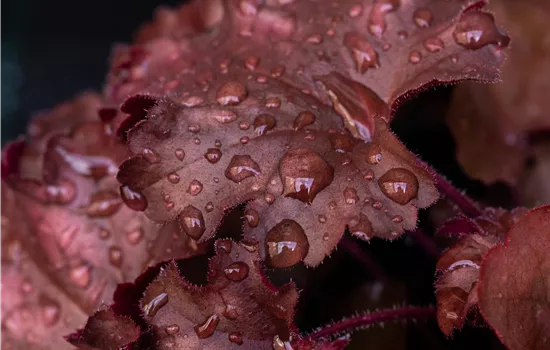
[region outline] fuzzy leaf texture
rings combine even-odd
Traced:
[[[183,232],[202,243],[212,237],[228,209],[247,202],[245,240],[260,243],[260,254],[271,267],[290,267],[301,261],[310,266],[318,265],[334,248],[347,227],[357,237],[367,240],[374,236],[392,240],[416,226],[417,209],[429,206],[439,197],[429,173],[415,164],[415,159],[389,130],[388,123],[398,103],[409,94],[435,82],[448,82],[467,79],[495,82],[508,38],[497,31],[491,15],[481,12],[482,2],[461,1],[443,2],[422,1],[408,2],[390,1],[340,2],[337,8],[329,2],[296,1],[260,4],[250,1],[206,2],[222,14],[217,22],[209,24],[209,31],[190,37],[180,37],[177,25],[170,31],[157,22],[144,30],[150,40],[120,51],[115,57],[106,94],[113,103],[125,101],[120,109],[130,116],[118,118],[119,134],[126,138],[134,157],[122,164],[118,177],[127,204],[157,222],[178,222]]]

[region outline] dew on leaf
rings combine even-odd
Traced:
[[[209,337],[212,336],[215,331],[220,320],[219,316],[216,314],[214,314],[210,316],[202,323],[194,327],[195,332],[200,339],[204,339]]]
[[[244,145],[247,144],[248,144],[249,140],[250,141],[249,137],[245,136],[244,136],[239,139],[240,143]]]
[[[238,115],[234,112],[229,110],[215,110],[213,114],[214,119],[218,122],[222,124],[227,124],[232,122],[236,120]]]
[[[193,133],[197,133],[200,132],[200,125],[196,124],[190,124],[188,127],[188,131]]]
[[[413,19],[415,24],[420,28],[426,28],[430,26],[433,19],[433,17],[432,13],[429,9],[423,8],[421,8],[414,11],[413,15]]]
[[[203,184],[199,181],[195,179],[191,181],[188,187],[187,192],[188,193],[192,196],[196,196],[197,195],[201,192],[203,188]]]
[[[362,14],[363,8],[361,5],[357,4],[355,5],[353,5],[348,11],[348,15],[352,18],[354,18],[359,16]]]
[[[394,11],[398,8],[400,4],[400,0],[376,0],[374,3],[368,18],[368,29],[371,34],[380,37],[383,35],[386,30],[387,26],[385,16],[389,13]]]
[[[380,145],[379,145],[375,143],[371,143],[365,152],[365,160],[370,164],[375,165],[381,162],[382,160],[382,154]]]
[[[142,241],[143,236],[144,238],[144,233],[142,229],[140,228],[126,232],[126,237],[127,241],[132,245],[135,245]]]
[[[87,287],[90,283],[91,280],[90,267],[86,265],[79,265],[79,266],[72,267],[70,271],[69,276],[72,282],[76,285],[82,288],[83,288]]]
[[[238,318],[238,314],[237,309],[236,307],[230,304],[226,304],[226,305],[222,314],[223,314],[224,317],[231,320],[234,320]]]
[[[260,58],[256,56],[249,56],[245,61],[245,66],[248,70],[253,71],[259,66],[260,62]]]
[[[50,327],[54,325],[59,321],[61,313],[61,308],[60,303],[44,295],[39,296],[39,303],[41,308],[43,321],[46,327]]]
[[[423,43],[423,45],[428,52],[433,53],[441,51],[444,47],[444,42],[438,37],[434,37],[436,38],[432,38],[426,39]]]
[[[352,205],[356,204],[359,200],[356,189],[348,187],[344,190],[344,192],[343,193],[346,204]]]
[[[373,180],[375,176],[374,172],[370,169],[363,175],[365,176],[363,176],[365,180],[369,181]]]
[[[382,192],[387,197],[398,204],[405,205],[413,199],[417,197],[419,186],[418,180],[414,174],[410,170],[403,168],[392,168],[379,178],[378,183]]]
[[[257,211],[253,209],[247,209],[244,214],[244,218],[245,218],[247,223],[249,227],[257,227],[258,223],[259,225],[259,219],[260,221],[259,215]]]
[[[122,203],[119,196],[115,193],[110,191],[100,191],[93,194],[90,199],[90,202],[86,209],[86,214],[90,217],[107,217],[112,215],[116,213],[119,209]]]
[[[196,240],[201,238],[205,231],[205,223],[202,212],[198,209],[192,205],[188,205],[180,212],[178,216],[178,220],[183,231],[190,237]]]
[[[323,37],[319,34],[315,34],[310,36],[305,40],[309,43],[314,44],[319,44],[323,42]]]
[[[237,82],[226,82],[217,92],[216,98],[218,103],[223,106],[232,105],[236,105],[240,103],[245,100],[248,95],[247,89],[241,84]]]
[[[249,266],[245,263],[241,261],[237,261],[237,262],[232,263],[225,268],[224,271],[226,278],[232,281],[240,281],[244,279],[248,276],[249,270]]]
[[[243,336],[242,332],[232,332],[228,334],[228,337],[229,341],[238,345],[242,345],[243,343]]]
[[[230,180],[234,182],[239,183],[245,179],[253,176],[257,176],[261,173],[259,165],[248,155],[234,155],[225,171],[225,176]]]
[[[146,148],[144,150],[143,148],[142,154],[145,160],[152,164],[155,164],[160,162],[161,160],[160,156],[154,151],[150,149]]]
[[[359,217],[355,219],[350,222],[350,231],[352,235],[360,239],[368,242],[370,239],[373,232],[372,225],[368,218],[365,214],[361,213]]]
[[[294,265],[301,261],[307,256],[309,249],[309,243],[302,227],[296,221],[288,219],[284,219],[276,225],[267,233],[266,240],[266,262],[270,267],[279,268],[286,268]]]
[[[109,248],[109,260],[112,265],[119,267],[121,266],[123,258],[123,254],[122,250],[119,247],[113,246]]]
[[[255,118],[253,123],[254,129],[255,132],[260,136],[264,134],[268,131],[273,129],[276,125],[276,120],[272,115],[266,114],[260,114]]]
[[[212,164],[216,164],[221,158],[222,157],[222,153],[220,149],[216,148],[208,148],[205,154],[204,155],[205,159]]]
[[[308,111],[301,111],[295,119],[293,123],[293,126],[294,130],[298,130],[302,129],[307,126],[313,124],[315,121],[315,115],[312,113]]]
[[[120,187],[120,191],[121,197],[126,205],[131,209],[137,211],[144,211],[147,207],[147,200],[145,196],[139,192],[133,190],[128,186],[124,185]]]
[[[344,36],[343,43],[349,52],[355,63],[357,71],[362,74],[366,72],[370,68],[375,68],[379,66],[378,55],[371,45],[363,36],[356,32],[347,32]]]
[[[175,157],[181,161],[185,158],[185,153],[183,149],[176,149],[174,153]]]
[[[166,334],[170,335],[174,335],[180,332],[180,327],[176,324],[172,324],[168,326],[165,329]]]
[[[149,301],[145,303],[142,307],[142,309],[146,316],[150,317],[154,317],[158,311],[159,310],[168,303],[168,294],[164,292],[162,292],[154,297]]]
[[[418,51],[414,50],[410,52],[409,57],[409,62],[413,64],[417,64],[421,61],[422,57],[421,53]]]
[[[180,176],[176,173],[169,173],[167,176],[168,181],[174,184],[175,184],[179,183],[180,179]]]
[[[268,108],[279,108],[281,105],[281,100],[277,97],[271,97],[266,100],[265,105]]]
[[[245,121],[239,123],[239,129],[244,130],[242,131],[247,130],[250,128],[250,123]]]
[[[463,14],[457,24],[453,33],[453,37],[458,44],[470,50],[476,50],[486,46],[487,45],[492,44],[502,48],[508,46],[510,38],[499,31],[495,24],[493,15],[488,13],[476,11],[470,11]]]

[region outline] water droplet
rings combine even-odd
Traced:
[[[90,271],[90,267],[86,265],[78,265],[80,266],[73,267],[70,271],[70,278],[73,283],[82,288],[84,288],[88,286],[91,280]]]
[[[223,316],[227,318],[227,319],[234,320],[238,318],[238,314],[237,309],[236,307],[230,304],[227,304],[223,312]]]
[[[260,136],[264,134],[266,132],[273,129],[276,125],[276,120],[272,115],[266,114],[260,114],[260,115],[256,117],[253,123],[255,132]]]
[[[271,97],[266,100],[265,105],[268,108],[279,108],[281,105],[281,100],[277,97]]]
[[[365,214],[361,213],[358,219],[353,220],[350,224],[350,232],[356,237],[363,240],[368,242],[373,231],[371,222]]]
[[[319,34],[315,34],[310,36],[305,40],[309,43],[314,44],[319,44],[323,42],[323,37]]]
[[[365,153],[366,157],[365,158],[366,162],[373,165],[380,163],[382,159],[382,155],[381,148],[378,144],[370,143]]]
[[[381,201],[376,200],[372,202],[372,207],[377,210],[378,210],[382,209],[383,205]]]
[[[452,63],[456,63],[458,62],[458,58],[456,54],[455,56],[454,54],[450,56],[450,59]]]
[[[400,4],[400,0],[376,0],[370,13],[368,19],[368,29],[370,33],[379,37],[386,31],[387,25],[385,20],[385,16],[389,13],[394,11],[398,8]]]
[[[392,45],[393,44],[388,43],[385,43],[382,48],[384,50],[382,51],[387,51],[391,49]]]
[[[196,124],[190,124],[188,127],[188,131],[193,133],[197,133],[200,132],[200,125]]]
[[[234,112],[229,110],[216,110],[213,115],[213,116],[216,120],[217,121],[222,124],[227,124],[232,122],[236,120],[238,115]]]
[[[341,133],[330,134],[329,139],[330,143],[333,150],[340,153],[348,152],[352,151],[353,147],[354,147],[354,143],[348,135]]]
[[[328,218],[324,215],[319,215],[318,217],[318,221],[321,223],[326,223],[327,219]]]
[[[39,303],[41,307],[43,320],[46,327],[51,327],[59,321],[61,314],[61,308],[60,304],[56,301],[45,295],[41,295],[39,298]]]
[[[441,51],[444,47],[444,42],[438,37],[434,37],[436,38],[430,38],[425,40],[423,43],[424,46],[428,52],[433,53]]]
[[[218,103],[223,106],[230,105],[236,105],[242,102],[247,97],[248,93],[247,89],[241,84],[237,82],[226,82],[217,92],[216,98]]]
[[[179,183],[180,179],[180,177],[177,173],[173,172],[174,173],[169,173],[167,176],[168,181],[174,184],[175,184]]]
[[[248,70],[253,71],[259,66],[260,62],[260,58],[256,56],[249,56],[245,61],[245,66]]]
[[[185,157],[185,153],[183,149],[176,149],[174,153],[177,159],[178,158],[181,162]]]
[[[370,43],[358,33],[354,32],[349,32],[344,35],[343,42],[355,62],[357,71],[362,74],[366,72],[370,68],[375,68],[379,66],[378,55],[372,47]]]
[[[293,266],[305,258],[309,249],[309,243],[303,229],[296,221],[288,219],[284,219],[275,226],[267,233],[266,240],[266,250],[267,254],[266,261],[269,266],[277,268],[285,268]]]
[[[359,200],[356,189],[348,187],[344,190],[344,199],[346,203],[347,204],[352,205],[356,204]]]
[[[192,180],[188,187],[187,192],[188,193],[192,196],[196,196],[197,195],[201,192],[203,188],[203,184],[199,181],[195,179],[193,180]]]
[[[264,195],[264,199],[266,203],[270,205],[274,203],[275,199],[275,196],[271,193],[267,193]]]
[[[499,32],[498,28],[495,26],[493,14],[477,11],[470,11],[463,14],[457,24],[453,33],[453,37],[458,44],[470,50],[477,50],[489,44],[494,44],[501,48],[508,46],[510,39],[509,37]]]
[[[232,242],[229,240],[217,240],[215,243],[216,251],[220,250],[226,254],[230,254],[232,249]]]
[[[201,142],[200,138],[196,137],[194,139],[193,137],[193,142],[194,144],[199,145],[201,144]]]
[[[261,75],[256,78],[256,82],[260,84],[265,84],[267,82],[268,78],[267,76]]]
[[[408,32],[404,30],[401,30],[397,32],[398,37],[402,40],[404,40],[408,38]]]
[[[121,197],[126,205],[131,209],[137,211],[144,211],[147,207],[147,199],[139,192],[133,190],[125,185],[120,187],[120,191]]]
[[[221,159],[222,155],[222,153],[220,149],[216,148],[209,148],[205,154],[204,155],[205,159],[207,159],[211,164],[215,164]]]
[[[363,8],[361,5],[357,4],[351,7],[348,12],[348,15],[353,18],[360,16],[362,14]]]
[[[287,348],[285,344],[287,342],[283,342],[280,338],[279,335],[275,335],[273,339],[273,341],[272,346],[273,350],[286,350]]]
[[[293,123],[293,126],[294,130],[298,130],[302,129],[307,126],[313,124],[315,121],[315,115],[312,113],[308,111],[301,111],[295,119]]]
[[[396,215],[394,216],[393,216],[391,220],[393,220],[391,221],[395,223],[399,223],[403,222],[403,217],[399,216],[400,215]]]
[[[249,270],[249,266],[245,263],[241,261],[238,261],[231,264],[224,269],[224,273],[227,279],[231,280],[232,281],[240,281],[244,279],[248,276]]]
[[[259,219],[259,215],[257,211],[253,209],[247,209],[244,214],[244,218],[246,219],[248,226],[253,228],[258,226],[260,218]]]
[[[243,344],[243,333],[241,332],[232,332],[228,334],[228,337],[229,341],[236,344],[241,345]]]
[[[389,170],[379,178],[378,183],[382,192],[390,199],[399,204],[404,205],[417,196],[419,185],[418,180],[414,174],[410,170],[403,168],[394,168]]]
[[[135,245],[139,243],[142,239],[144,235],[143,229],[139,228],[138,229],[130,231],[129,230],[126,234],[126,237],[128,241],[131,245]]]
[[[111,233],[109,231],[102,228],[100,228],[99,233],[99,235],[100,239],[104,240],[110,237]]]
[[[119,247],[113,246],[109,248],[109,259],[110,263],[118,267],[120,267],[122,263],[123,256],[123,252],[122,251]]]
[[[182,99],[182,104],[187,107],[191,108],[199,105],[203,102],[203,98],[199,96],[189,96]]]
[[[433,17],[432,13],[429,9],[425,8],[421,8],[414,11],[413,15],[413,19],[416,25],[420,28],[426,28],[430,26],[433,19]]]
[[[317,194],[329,185],[333,181],[334,173],[334,169],[322,158],[317,154],[309,149],[299,148],[288,151],[281,159],[279,163],[279,171],[283,188],[283,196],[297,199],[305,203],[311,204]]]
[[[364,177],[364,179],[370,181],[374,179],[375,175],[373,171],[369,169],[365,174]]]
[[[239,129],[244,130],[248,130],[250,127],[250,123],[245,121],[239,123]]]
[[[196,240],[201,238],[205,231],[205,222],[201,211],[194,206],[188,205],[182,211],[178,216],[179,223],[183,231],[190,237]]]
[[[90,217],[107,217],[112,215],[116,213],[119,209],[122,203],[119,196],[115,193],[110,191],[100,191],[95,193],[91,196],[90,201],[86,209],[86,214]]]
[[[241,137],[239,141],[240,141],[240,143],[244,145],[247,144],[248,144],[249,140],[249,137],[245,136],[244,136],[242,137]]]
[[[161,160],[160,156],[157,153],[150,149],[147,148],[142,150],[142,155],[145,159],[147,161],[152,164],[155,164],[160,162]]]
[[[239,183],[245,179],[253,176],[257,176],[261,173],[259,165],[248,155],[234,155],[225,171],[225,176],[229,179],[237,183]]]
[[[142,309],[146,316],[150,317],[154,317],[158,311],[159,310],[165,305],[167,304],[168,300],[168,294],[164,292],[162,292],[143,305]],[[148,295],[145,295],[144,299],[148,299]]]
[[[200,339],[204,339],[209,337],[212,336],[220,320],[218,315],[217,314],[213,314],[204,322],[194,327],[195,332]]]
[[[272,77],[276,78],[277,77],[281,77],[284,73],[286,69],[284,66],[279,66],[277,67],[272,69],[271,72]]]
[[[413,64],[416,64],[420,62],[422,58],[421,52],[413,50],[415,51],[411,51],[409,55],[409,62]]]
[[[166,334],[170,335],[174,335],[180,332],[180,328],[177,324],[173,324],[168,326],[165,329]]]
[[[205,206],[205,211],[208,213],[212,212],[214,210],[214,206],[212,202],[208,202]]]

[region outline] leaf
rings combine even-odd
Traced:
[[[526,158],[530,155],[527,139],[527,133],[550,128],[550,103],[547,99],[549,84],[546,78],[550,73],[550,49],[545,39],[549,32],[547,23],[550,18],[550,3],[543,0],[530,0],[519,2],[512,0],[493,0],[488,8],[495,14],[506,28],[513,40],[506,63],[503,67],[502,76],[503,82],[496,85],[462,84],[455,89],[453,101],[447,121],[457,143],[457,157],[464,170],[471,176],[488,184],[498,181],[504,181],[516,185],[524,171]]]
[[[547,349],[550,343],[550,285],[549,281],[550,271],[550,206],[543,206],[532,210],[512,228],[508,234],[504,243],[495,247],[488,252],[481,267],[478,287],[479,301],[479,308],[485,320],[495,331],[504,344],[511,349]]]
[[[186,348],[191,349],[272,349],[275,343],[285,341],[293,331],[292,320],[298,294],[293,284],[286,284],[278,290],[268,282],[263,274],[256,246],[250,246],[234,243],[230,240],[217,240],[215,246],[217,255],[211,258],[207,286],[197,286],[185,280],[181,275],[177,265],[174,261],[162,268],[159,274],[152,283],[148,285],[140,302],[140,307],[143,319],[149,324],[152,331],[151,337],[156,349]]]
[[[179,222],[182,231],[201,242],[210,239],[228,209],[246,201],[250,223],[245,229],[245,239],[260,242],[260,255],[273,267],[290,267],[301,260],[314,267],[332,250],[348,226],[355,235],[367,240],[374,236],[393,239],[416,227],[417,209],[433,204],[438,195],[430,175],[415,163],[415,159],[389,130],[390,113],[407,94],[429,83],[469,79],[495,81],[508,38],[495,31],[492,16],[477,10],[483,4],[465,1],[445,2],[368,2],[363,5],[345,1],[336,9],[327,0],[312,7],[306,2],[258,5],[251,1],[224,2],[224,17],[206,33],[181,40],[176,32],[130,48],[144,53],[140,60],[129,60],[124,74],[111,74],[107,94],[111,101],[122,101],[130,95],[122,107],[156,97],[157,101],[144,120],[142,111],[130,115],[129,146],[135,156],[123,164],[118,178],[127,193],[144,197],[135,207],[157,222]],[[463,41],[470,31],[479,29],[483,33],[478,45]]]
[[[119,283],[133,280],[150,264],[173,257],[185,257],[200,253],[204,250],[186,237],[180,237],[177,229],[169,224],[161,226],[151,222],[141,213],[129,209],[121,201],[115,176],[120,162],[127,157],[126,146],[118,142],[108,127],[96,119],[89,122],[91,112],[96,109],[99,97],[89,95],[85,100],[81,98],[57,108],[35,124],[44,126],[43,131],[27,142],[18,144],[20,157],[10,157],[9,171],[2,179],[2,272],[3,294],[2,303],[3,325],[6,330],[3,345],[25,348],[58,349],[69,348],[62,337],[75,328],[83,326],[86,318],[103,302],[110,302],[115,286]]]

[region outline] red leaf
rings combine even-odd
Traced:
[[[179,222],[182,231],[202,242],[212,237],[227,209],[246,201],[254,224],[245,227],[247,240],[259,240],[262,257],[280,251],[280,257],[268,259],[273,267],[289,267],[302,260],[309,265],[317,265],[335,247],[347,225],[357,237],[365,239],[375,236],[392,239],[416,227],[417,209],[428,206],[438,198],[431,176],[415,164],[415,159],[388,129],[390,110],[409,92],[434,81],[451,81],[463,79],[494,80],[507,38],[496,31],[491,16],[477,11],[480,4],[466,1],[439,3],[414,2],[359,5],[342,3],[338,14],[328,1],[317,3],[314,9],[302,1],[283,5],[256,5],[253,1],[224,2],[223,17],[211,32],[180,40],[177,31],[129,49],[146,53],[139,60],[130,62],[123,79],[111,74],[109,96],[115,102],[129,95],[144,94],[158,97],[158,105],[148,111],[148,119],[135,125],[129,134],[129,145],[135,156],[124,163],[118,176],[126,194],[143,198],[133,206],[157,222]],[[472,29],[483,33],[476,45],[464,41]],[[284,237],[298,248],[290,250],[279,245]],[[363,25],[370,23],[370,33]]]
[[[544,206],[532,210],[509,231],[504,244],[497,246],[489,251],[484,260],[480,272],[478,289],[479,293],[479,308],[484,318],[495,331],[505,345],[511,349],[547,349],[550,345],[550,285],[549,281],[550,271],[550,206]]]

